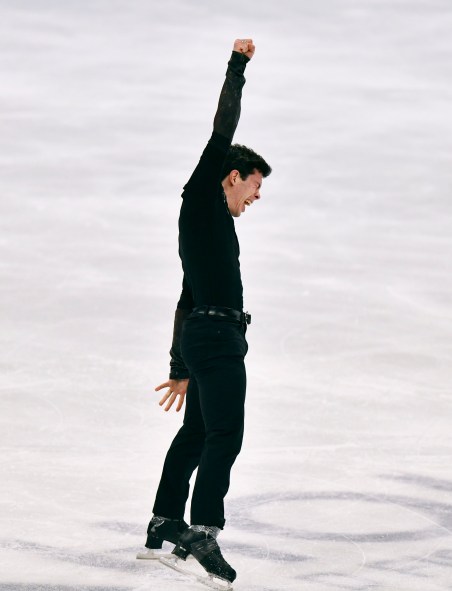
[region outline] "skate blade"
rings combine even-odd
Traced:
[[[173,555],[171,558],[166,558],[162,557],[160,560],[161,563],[181,573],[189,576],[206,586],[217,591],[233,591],[232,584],[228,581],[219,577],[210,574],[202,575],[193,572],[188,569],[181,566],[181,560]],[[189,555],[188,560],[193,555]]]
[[[172,555],[170,550],[154,549],[147,549],[137,553],[136,558],[146,560],[159,560],[162,558],[166,558],[171,559]]]

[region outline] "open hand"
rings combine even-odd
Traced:
[[[158,391],[164,388],[168,388],[167,391],[159,402],[159,405],[162,406],[167,402],[167,403],[164,409],[166,411],[170,410],[170,409],[179,396],[179,399],[176,408],[176,412],[180,411],[184,403],[185,396],[187,391],[189,380],[187,379],[179,380],[169,379],[168,381],[156,387],[154,391]]]
[[[255,46],[252,39],[235,39],[233,50],[240,53],[244,53],[250,60],[253,56],[255,51]]]

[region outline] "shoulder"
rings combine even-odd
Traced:
[[[214,131],[211,136],[192,175],[184,187],[184,194],[212,194],[221,183],[223,166],[227,156],[231,143],[229,139]]]

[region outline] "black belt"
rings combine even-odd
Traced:
[[[242,312],[231,308],[216,306],[211,306],[205,305],[203,306],[195,307],[192,312],[196,314],[211,316],[231,318],[243,324],[251,324],[251,315],[247,312]]]

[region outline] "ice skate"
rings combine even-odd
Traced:
[[[154,560],[158,560],[165,557],[169,558],[172,556],[171,552],[171,548],[163,548],[163,542],[169,542],[175,545],[178,541],[181,534],[188,528],[188,524],[183,520],[175,520],[154,516],[149,524],[147,534],[147,539],[144,550],[138,553],[136,559]]]
[[[143,551],[138,552],[136,556],[137,559],[152,560],[159,560],[162,558],[170,558],[172,555],[170,548],[152,549],[144,548]]]
[[[204,531],[195,531],[189,527],[181,536],[178,543],[172,553],[173,555],[170,559],[162,557],[161,562],[167,566],[185,574],[189,575],[210,588],[218,590],[232,590],[232,583],[236,577],[236,572],[226,561],[222,555],[219,546],[214,537]],[[185,561],[189,555],[192,555],[207,572],[207,576],[197,574],[185,567],[182,561]]]

